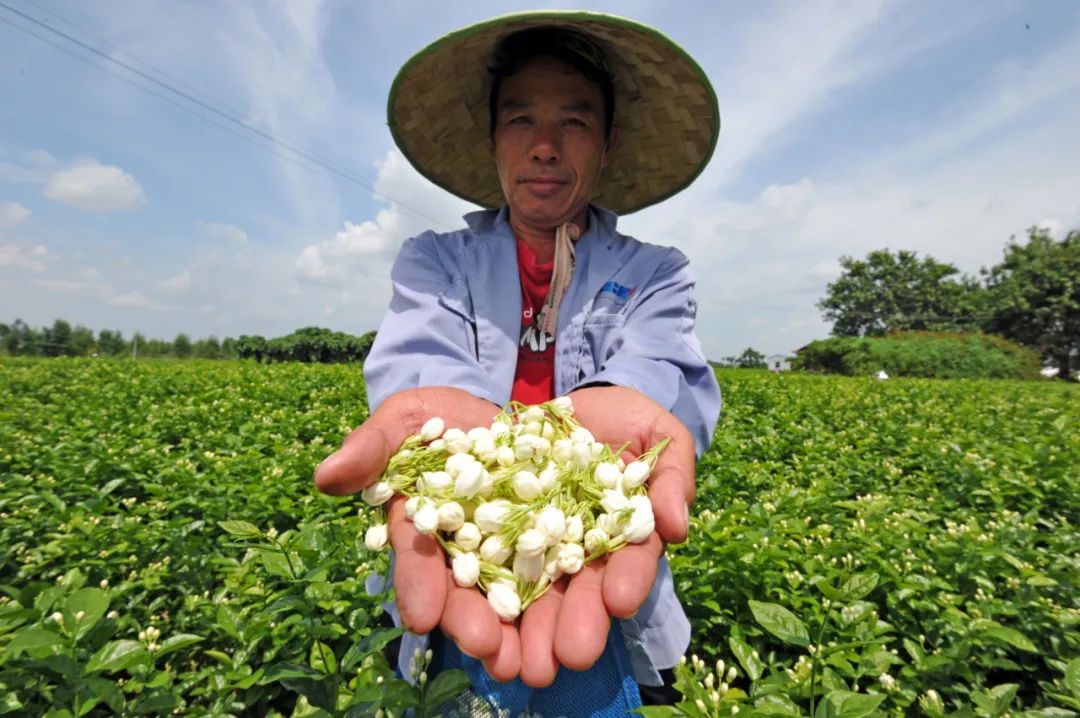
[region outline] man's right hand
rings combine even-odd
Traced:
[[[466,654],[486,660],[493,675],[512,678],[519,671],[520,661],[516,630],[502,624],[488,602],[477,590],[458,587],[454,582],[443,551],[434,537],[419,534],[404,514],[404,497],[396,496],[386,505],[391,546],[395,553],[394,584],[399,614],[405,627],[415,633],[429,633],[437,624]],[[450,427],[466,430],[479,426],[489,426],[500,410],[497,406],[462,390],[444,387],[408,389],[391,396],[360,426],[348,435],[339,450],[324,460],[315,471],[315,482],[320,491],[337,496],[357,493],[380,478],[393,455],[407,437],[417,434],[428,418],[439,417]],[[508,628],[514,633],[504,647],[503,637]]]

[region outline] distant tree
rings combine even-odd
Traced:
[[[194,355],[199,358],[210,359],[217,359],[221,357],[221,343],[214,335],[208,338],[196,341],[194,345]]]
[[[98,352],[103,355],[116,356],[123,354],[128,350],[128,346],[124,339],[120,331],[106,330],[101,330],[98,334],[97,342]]]
[[[240,359],[254,359],[258,362],[261,362],[268,358],[267,346],[267,342],[265,338],[261,336],[242,335],[236,340],[235,344],[237,355]]]
[[[96,348],[96,344],[92,330],[82,325],[78,325],[73,328],[70,338],[68,353],[73,356],[87,356],[95,352]]]
[[[61,356],[69,354],[71,349],[70,345],[72,332],[71,325],[66,321],[62,319],[56,319],[51,328],[45,330],[43,340],[43,344],[44,354],[48,356]]]
[[[1070,379],[1076,355],[1080,353],[1080,230],[1071,231],[1061,242],[1055,241],[1045,229],[1031,228],[1025,245],[1012,240],[1005,248],[1003,261],[983,271],[988,293],[987,304],[990,316],[985,329],[1033,348],[1056,365],[1061,378]]]
[[[191,356],[193,352],[193,346],[190,338],[185,333],[179,333],[176,337],[173,343],[173,352],[176,357],[183,358],[187,358]]]
[[[238,356],[236,345],[236,340],[230,337],[227,337],[221,341],[221,358],[226,359],[236,359]]]
[[[968,330],[976,328],[982,296],[977,280],[964,276],[957,278],[959,271],[954,265],[939,262],[928,256],[921,259],[914,252],[902,250],[894,254],[887,250],[877,250],[868,254],[865,261],[841,256],[842,276],[828,285],[826,295],[818,304],[826,319],[833,322],[832,334],[839,336],[881,335],[894,330]]]

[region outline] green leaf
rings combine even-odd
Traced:
[[[185,647],[203,641],[204,637],[192,634],[185,634],[175,634],[163,641],[155,654],[158,658]]]
[[[109,599],[106,592],[97,588],[83,588],[70,595],[65,604],[65,613],[68,617],[69,625],[76,626],[75,615],[81,611],[85,614],[82,620],[78,622],[74,632],[75,638],[79,639],[86,635],[100,620],[105,614],[108,609]]]
[[[262,537],[262,533],[258,527],[248,521],[238,520],[218,521],[219,526],[231,535],[244,539],[257,539]]]
[[[974,691],[971,695],[973,700],[982,712],[994,718],[1004,713],[1015,696],[1018,686],[1017,684],[1001,684],[987,691]]]
[[[981,635],[991,637],[1009,644],[1021,650],[1034,653],[1038,652],[1037,647],[1022,633],[1015,629],[1003,626],[994,626],[981,631]]]
[[[769,632],[783,641],[792,645],[805,646],[809,644],[809,633],[801,620],[787,609],[779,605],[771,603],[766,603],[750,600],[748,603],[756,621]]]
[[[797,718],[802,715],[798,706],[788,698],[782,695],[765,695],[757,701],[754,705],[755,712],[773,716],[790,716],[793,718]]]
[[[113,713],[118,715],[123,713],[125,702],[123,693],[114,681],[109,680],[99,677],[88,677],[83,679],[83,683],[97,696],[106,702],[108,706],[112,709]]]
[[[148,659],[149,655],[141,642],[127,639],[110,642],[103,646],[87,663],[85,671],[89,673],[104,672],[111,673],[128,668],[141,661]]]
[[[382,691],[379,685],[372,683],[368,683],[357,687],[351,698],[344,718],[367,718],[375,714],[382,701]]]
[[[675,706],[642,706],[635,709],[633,713],[649,718],[670,718],[682,715],[680,711]]]
[[[423,707],[429,710],[433,710],[443,703],[454,698],[468,688],[471,682],[465,671],[458,669],[454,669],[441,672],[426,687],[423,692]]]
[[[740,664],[749,677],[754,681],[758,680],[761,676],[765,665],[757,658],[754,657],[754,652],[751,646],[742,640],[731,636],[728,641],[729,647]]]
[[[242,637],[232,613],[225,603],[221,603],[218,607],[216,618],[217,625],[231,637],[241,642]]]
[[[368,655],[381,650],[392,641],[403,634],[404,630],[400,628],[390,628],[377,630],[362,638],[346,653],[342,661],[342,671],[350,671]]]
[[[848,601],[855,601],[860,600],[866,596],[877,586],[879,579],[878,574],[856,574],[846,581],[840,588],[841,600]]]
[[[179,697],[172,693],[165,692],[161,692],[146,697],[133,706],[133,711],[137,714],[143,715],[156,714],[167,714],[180,705],[181,701]]]
[[[16,633],[5,650],[15,657],[19,656],[22,652],[55,645],[61,645],[65,642],[61,636],[51,631],[40,628],[27,628]]]
[[[298,664],[279,664],[270,668],[259,681],[260,686],[278,682],[290,690],[303,696],[313,705],[329,712],[333,712],[335,700],[335,682],[333,678],[310,667]]]
[[[815,714],[815,718],[862,718],[873,713],[886,697],[880,694],[859,694],[844,690],[832,690],[823,697]]]
[[[318,671],[325,674],[334,674],[336,671],[336,660],[332,649],[324,643],[316,641],[311,647],[309,655],[309,665]]]
[[[822,576],[817,576],[810,580],[816,588],[827,598],[832,601],[838,601],[842,600],[840,591],[833,587],[826,577]]]
[[[1080,656],[1070,661],[1065,668],[1064,685],[1076,698],[1080,699]]]

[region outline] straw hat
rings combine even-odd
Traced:
[[[388,103],[388,122],[396,144],[416,169],[435,184],[462,198],[485,207],[496,207],[505,203],[490,150],[488,97],[492,81],[487,70],[496,42],[515,31],[538,27],[560,27],[588,35],[602,51],[613,80],[615,95],[614,123],[620,130],[620,140],[600,178],[593,203],[623,215],[664,200],[688,186],[705,167],[716,144],[720,121],[715,94],[703,70],[683,49],[656,30],[633,21],[605,14],[579,11],[538,11],[505,15],[456,31],[427,46],[406,62],[393,82]]]

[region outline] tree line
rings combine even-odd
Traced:
[[[1011,239],[1004,250],[1002,262],[981,269],[979,278],[961,274],[954,265],[904,250],[893,253],[886,249],[870,252],[865,259],[841,257],[842,276],[828,285],[825,296],[818,304],[825,318],[833,323],[832,334],[839,337],[879,336],[898,331],[981,332],[1001,336],[1036,351],[1044,361],[1059,369],[1060,376],[1067,379],[1080,365],[1080,230],[1070,232],[1062,241],[1055,240],[1046,229],[1031,228],[1024,243]]]
[[[50,327],[32,328],[19,318],[10,324],[0,323],[0,353],[17,356],[59,357],[100,356],[146,358],[252,359],[261,362],[291,361],[333,363],[365,360],[376,335],[374,331],[358,336],[317,327],[305,327],[285,336],[270,338],[246,335],[221,339],[214,336],[194,340],[185,333],[178,334],[172,341],[149,338],[137,332],[127,339],[119,330],[101,330],[96,333],[84,325],[74,325],[63,319],[56,319]]]

